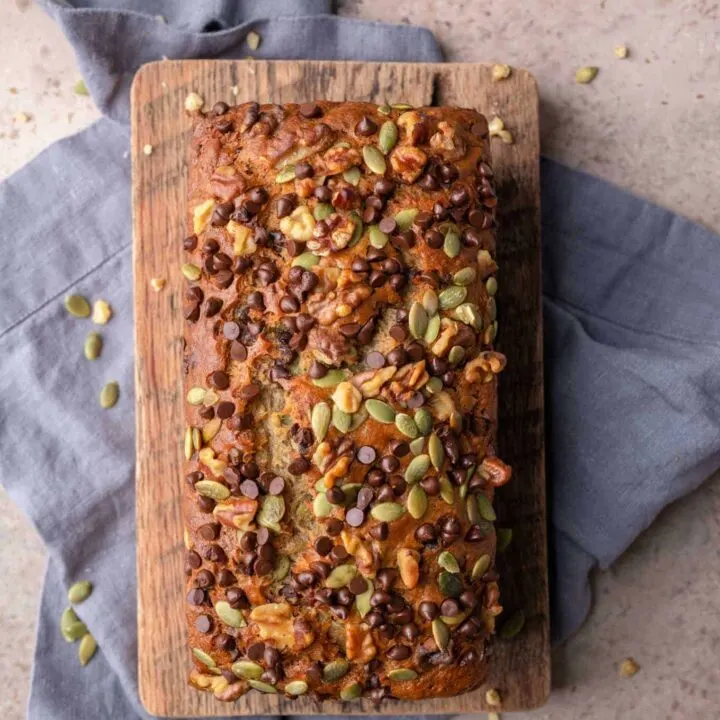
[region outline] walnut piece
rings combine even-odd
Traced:
[[[231,502],[216,504],[213,510],[213,514],[219,522],[223,525],[241,530],[248,530],[255,517],[258,507],[258,501],[248,498],[233,498]]]
[[[347,659],[351,661],[359,661],[363,663],[367,663],[375,657],[377,653],[377,649],[374,644],[370,630],[365,624],[348,623],[346,626],[345,649]]]
[[[215,201],[211,198],[196,206],[193,210],[193,230],[196,235],[201,233],[205,228],[210,219],[215,208]]]
[[[398,549],[397,558],[398,568],[401,579],[407,588],[412,589],[416,587],[419,581],[419,554],[417,551],[405,548]]]
[[[326,174],[331,175],[340,173],[352,167],[361,163],[361,157],[359,151],[353,148],[348,148],[340,146],[336,146],[331,148],[324,154],[325,170]]]
[[[353,377],[353,383],[358,387],[364,398],[374,398],[379,395],[384,384],[391,380],[397,371],[397,367],[393,365],[374,371],[370,371],[364,372]]]
[[[295,638],[292,619],[293,615],[291,606],[286,603],[270,603],[253,608],[250,614],[250,620],[257,625],[262,640],[271,640],[278,649],[294,648]]]
[[[438,122],[437,131],[430,139],[430,146],[437,150],[440,150],[446,159],[451,160],[457,160],[463,157],[466,153],[466,146],[465,142],[458,134],[454,126],[445,121]]]
[[[233,246],[234,255],[251,255],[256,251],[257,247],[254,237],[253,230],[249,227],[236,222],[231,219],[226,226],[227,230],[234,239]]]
[[[512,473],[512,469],[497,457],[485,457],[478,469],[479,474],[492,485],[496,488],[506,484],[511,479]]]
[[[362,402],[362,393],[349,382],[345,381],[338,384],[332,398],[336,406],[345,413],[352,414],[358,411]]]
[[[290,215],[281,219],[280,224],[281,231],[287,236],[297,241],[307,242],[312,239],[316,223],[314,218],[307,206],[301,205],[296,208]]]
[[[404,113],[399,116],[396,123],[398,127],[402,132],[401,143],[413,146],[422,144],[426,141],[428,129],[427,126],[427,118],[418,111],[413,110]]]
[[[390,156],[391,166],[402,181],[408,184],[414,183],[420,175],[427,161],[427,155],[421,150],[417,148],[409,146],[397,146]]]

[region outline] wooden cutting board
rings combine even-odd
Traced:
[[[488,709],[483,698],[488,687],[498,688],[503,698],[500,710],[528,709],[542,704],[549,694],[550,678],[543,423],[543,393],[539,219],[539,147],[537,86],[531,74],[515,69],[508,80],[493,83],[489,64],[412,64],[299,61],[159,61],[145,66],[137,73],[132,90],[132,146],[137,422],[137,529],[139,690],[142,701],[149,713],[174,717],[261,714],[377,714],[470,713]],[[527,618],[524,630],[512,640],[498,640],[493,648],[490,681],[476,692],[453,698],[412,702],[385,702],[378,710],[368,701],[345,703],[249,693],[233,704],[220,703],[210,694],[196,692],[185,683],[191,662],[186,646],[181,505],[183,409],[181,378],[182,323],[181,306],[181,240],[186,233],[185,216],[187,149],[192,120],[183,110],[186,94],[195,90],[208,102],[298,102],[317,99],[471,106],[491,117],[499,114],[515,137],[514,145],[492,140],[501,222],[498,240],[499,265],[499,349],[509,357],[508,369],[500,377],[500,456],[514,467],[514,480],[498,493],[498,526],[513,528],[513,542],[499,560],[506,613],[522,608]],[[149,280],[159,277],[168,281],[162,292],[153,291]]]

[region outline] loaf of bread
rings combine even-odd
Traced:
[[[199,119],[192,140],[189,175],[188,236],[183,243],[186,414],[184,504],[189,641],[194,664],[189,683],[231,701],[249,690],[324,698],[416,699],[457,694],[479,686],[486,677],[489,643],[500,608],[496,570],[493,489],[509,480],[510,469],[496,455],[497,377],[506,359],[492,348],[496,333],[495,197],[486,118],[472,110],[439,107],[381,106],[360,102],[298,104],[216,106]]]

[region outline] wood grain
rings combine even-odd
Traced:
[[[543,423],[543,386],[540,287],[538,94],[534,79],[525,71],[516,69],[507,81],[492,83],[489,66],[472,64],[394,64],[310,61],[165,61],[146,65],[138,72],[133,87],[132,144],[137,422],[138,661],[140,697],[149,713],[174,717],[261,714],[401,714],[466,713],[487,710],[483,692],[489,687],[499,688],[503,701],[499,710],[528,709],[542,704],[549,694],[550,680]],[[513,640],[495,642],[489,684],[472,693],[448,699],[384,703],[378,710],[367,701],[347,703],[249,693],[233,704],[220,703],[211,694],[199,693],[185,684],[191,661],[186,647],[181,506],[182,404],[181,379],[182,317],[179,310],[182,277],[179,271],[185,212],[187,144],[191,122],[183,110],[185,96],[194,90],[211,102],[293,102],[316,99],[385,101],[475,107],[489,117],[498,113],[517,140],[512,146],[493,141],[494,164],[500,200],[501,225],[498,238],[500,277],[498,346],[510,359],[500,387],[500,456],[514,467],[514,480],[498,494],[499,527],[513,527],[513,542],[499,562],[502,575],[503,604],[509,611],[522,608],[528,618],[524,631]],[[152,277],[166,278],[167,286],[157,293],[149,285]],[[142,151],[148,143],[153,149],[151,156]]]

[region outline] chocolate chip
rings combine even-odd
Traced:
[[[368,366],[373,369],[377,369],[381,368],[385,365],[386,361],[385,357],[381,352],[377,351],[372,351],[366,356],[365,361]]]
[[[183,249],[186,251],[191,252],[195,250],[197,246],[198,239],[196,235],[191,235],[183,238]]]
[[[357,452],[357,459],[363,464],[367,465],[371,465],[375,461],[376,457],[376,452],[374,448],[366,445],[359,448]]]
[[[269,195],[266,189],[262,187],[257,187],[248,192],[248,199],[252,202],[261,205],[265,204],[269,198]]]
[[[364,115],[357,124],[355,128],[355,132],[360,135],[366,137],[370,136],[377,132],[378,128],[377,124],[370,118]]]
[[[402,475],[394,475],[390,477],[389,482],[395,496],[398,497],[402,496],[406,489],[407,485],[405,480]]]
[[[347,587],[345,587],[338,590],[336,594],[336,599],[337,603],[343,606],[348,607],[354,602],[354,598],[352,594]]]
[[[356,575],[351,581],[348,586],[349,591],[354,595],[359,595],[363,593],[367,590],[368,585],[366,580],[360,575]]]
[[[379,611],[373,610],[368,613],[365,617],[365,621],[370,628],[376,628],[382,625],[385,621],[383,614]]]
[[[440,610],[442,615],[449,617],[454,617],[461,613],[461,608],[460,603],[456,600],[451,598],[447,598],[442,602]]]
[[[213,573],[206,569],[204,569],[199,571],[195,579],[195,581],[200,588],[208,588],[214,586],[215,580]]]
[[[294,195],[288,195],[279,196],[276,205],[276,211],[278,218],[283,218],[291,214],[297,202],[297,197]]]
[[[230,355],[233,360],[240,361],[245,361],[247,358],[247,349],[240,341],[234,340],[230,346]]]
[[[353,207],[356,199],[356,193],[354,189],[349,187],[343,187],[337,192],[335,194],[332,201],[334,207],[341,210],[348,210]]]
[[[260,395],[261,390],[259,386],[254,384],[250,384],[243,387],[240,391],[240,396],[246,400],[251,401]]]
[[[442,180],[445,184],[449,184],[455,180],[459,177],[459,172],[457,168],[453,165],[448,163],[449,164],[442,164],[439,169],[439,173]]]
[[[195,305],[184,309],[184,315],[185,319],[191,322],[195,322],[199,319],[200,313],[200,309],[199,305]]]
[[[405,660],[411,656],[412,652],[409,647],[404,645],[396,644],[387,650],[386,655],[389,659],[397,661]]]
[[[418,609],[418,613],[422,619],[427,621],[431,621],[436,618],[439,614],[439,609],[437,605],[433,602],[428,601],[424,601],[420,603]]]
[[[279,275],[278,269],[274,263],[270,261],[261,263],[258,267],[257,272],[258,279],[266,286],[274,282],[278,279]]]
[[[223,334],[226,338],[230,340],[234,340],[238,338],[240,334],[240,327],[236,322],[230,321],[223,324]]]
[[[397,570],[393,568],[382,568],[377,571],[377,580],[382,590],[389,591],[398,579],[399,574]]]
[[[355,337],[359,332],[362,326],[358,323],[348,323],[339,327],[339,330],[342,335],[348,338]]]
[[[217,523],[209,523],[203,525],[198,528],[199,535],[205,540],[210,541],[216,540],[219,536],[220,532],[220,525]]]
[[[265,309],[264,297],[261,291],[252,291],[248,296],[247,301],[248,307],[258,310],[262,311],[266,310]]]
[[[199,496],[197,499],[197,504],[199,509],[204,513],[208,513],[212,512],[215,506],[215,501],[211,498],[204,496]]]
[[[377,223],[381,217],[381,210],[371,207],[366,207],[363,212],[362,219],[365,224],[368,225]]]
[[[228,587],[233,585],[236,581],[235,575],[229,570],[224,568],[219,571],[217,581],[218,579],[218,584],[222,587]]]
[[[343,528],[343,522],[336,518],[330,518],[326,524],[326,530],[331,537],[336,537],[342,532]]]
[[[457,207],[467,204],[469,200],[469,195],[466,187],[459,186],[452,189],[450,193],[449,197],[451,204]]]
[[[219,270],[230,268],[232,264],[232,258],[226,254],[219,251],[213,258],[213,263],[214,269]]]
[[[328,555],[332,549],[333,545],[331,539],[327,536],[320,536],[315,540],[314,546],[315,550],[319,555],[324,557]]]
[[[428,246],[433,249],[439,249],[443,246],[444,242],[444,238],[442,234],[437,230],[433,229],[428,232],[425,236],[425,241]]]
[[[199,409],[199,413],[200,417],[206,420],[210,420],[214,418],[215,414],[215,411],[213,407],[203,407]]]
[[[234,414],[235,410],[235,403],[228,401],[223,401],[218,404],[217,409],[217,414],[219,418],[224,419],[228,419]]]
[[[345,560],[349,557],[349,554],[345,547],[341,545],[335,545],[331,551],[330,555],[332,560],[337,562],[341,562]]]
[[[320,202],[329,203],[332,198],[332,191],[328,187],[324,186],[320,186],[315,188],[313,192],[314,197]]]
[[[208,254],[213,254],[219,251],[219,244],[216,239],[211,238],[204,241],[202,249],[203,253]]]
[[[386,455],[381,459],[380,464],[380,468],[387,473],[392,473],[398,470],[400,466],[400,462],[395,456],[391,455]]]
[[[272,562],[261,558],[255,562],[254,567],[254,573],[258,576],[264,576],[269,574],[273,572],[274,567]]]
[[[416,391],[411,394],[407,400],[407,404],[409,408],[413,409],[417,409],[421,407],[425,403],[425,399],[423,395],[420,391]]]
[[[406,456],[410,451],[409,445],[406,441],[393,440],[390,445],[390,449],[393,455],[399,458]]]
[[[420,636],[420,630],[416,624],[409,622],[411,623],[404,624],[401,631],[402,634],[408,641],[413,642]]]
[[[433,217],[431,213],[427,212],[419,212],[415,217],[413,221],[415,225],[421,229],[425,230],[429,228],[433,221]]]
[[[428,544],[436,541],[437,535],[435,528],[431,523],[424,523],[418,527],[415,532],[415,538],[423,544]]]
[[[195,626],[198,631],[203,634],[206,634],[210,632],[212,627],[212,621],[210,617],[206,615],[199,615],[195,621]]]
[[[392,234],[397,228],[397,223],[393,217],[384,217],[379,223],[379,229],[383,232],[387,234]]]
[[[371,343],[373,335],[375,331],[375,322],[373,318],[372,318],[363,325],[358,333],[357,337],[360,343],[367,345]]]
[[[420,481],[420,485],[423,489],[427,495],[433,497],[438,495],[440,491],[440,484],[438,478],[435,476],[429,476],[424,478]]]
[[[343,490],[339,487],[335,486],[327,490],[326,495],[327,500],[332,504],[337,505],[343,504],[345,500],[345,494]]]
[[[276,476],[271,481],[268,486],[268,493],[275,496],[280,495],[283,493],[285,486],[285,481],[281,476]]]
[[[257,546],[261,547],[267,545],[270,541],[270,532],[267,528],[260,526],[256,533],[256,540]]]
[[[309,368],[308,373],[310,377],[314,379],[318,379],[324,377],[328,372],[328,368],[323,364],[319,361],[313,360]]]
[[[189,592],[187,596],[187,600],[189,604],[196,606],[200,606],[204,604],[206,596],[205,591],[199,588],[192,588]]]
[[[389,485],[383,485],[379,490],[377,496],[377,503],[393,502],[395,498],[395,495],[392,489]]]
[[[235,649],[236,645],[235,639],[230,635],[226,633],[220,633],[214,640],[215,647],[219,650],[229,652]]]
[[[354,527],[361,527],[365,520],[365,514],[363,510],[357,507],[355,507],[347,511],[345,518],[345,520],[349,526]]]
[[[370,266],[368,262],[363,258],[355,258],[352,263],[351,268],[353,272],[360,273],[366,273],[370,271]]]
[[[314,174],[314,169],[310,163],[298,163],[295,167],[295,174],[296,178],[301,179],[311,178]]]
[[[209,318],[215,316],[222,309],[223,301],[218,298],[210,297],[208,300],[205,307],[205,316]]]
[[[377,468],[373,468],[366,476],[366,480],[370,486],[374,487],[378,487],[382,485],[385,481],[386,477],[385,473],[381,470]]]
[[[280,300],[280,308],[283,312],[288,313],[295,313],[299,311],[300,305],[299,301],[296,298],[289,295],[283,295]]]
[[[367,487],[363,487],[359,490],[357,499],[356,504],[359,509],[364,510],[368,507],[374,498],[374,493],[371,488]]]
[[[392,365],[403,365],[407,362],[408,358],[404,348],[400,347],[396,347],[388,353],[387,360]],[[390,329],[390,335],[399,342],[401,342],[406,338],[407,334],[401,325],[394,325]]]
[[[251,531],[243,533],[239,543],[242,550],[246,552],[254,550],[257,546],[257,533]]]
[[[418,362],[423,359],[424,359],[425,353],[423,346],[419,343],[413,342],[407,347],[407,351],[410,361],[414,362]]]
[[[477,601],[475,595],[472,590],[466,590],[462,592],[459,598],[461,604],[466,608],[473,608]]]
[[[257,642],[252,644],[248,647],[247,654],[249,659],[256,662],[263,659],[265,650],[265,646],[263,642]]]
[[[302,116],[309,119],[320,117],[322,115],[322,111],[320,107],[315,103],[304,103],[299,106],[299,111]]]
[[[371,607],[376,608],[382,608],[390,601],[391,597],[387,592],[383,591],[375,591],[370,598],[370,603]]]
[[[382,287],[386,283],[388,279],[386,275],[382,272],[377,270],[373,270],[370,275],[368,281],[371,287],[375,289]]]
[[[213,544],[206,550],[205,557],[212,562],[223,563],[227,561],[227,556],[221,545]]]
[[[374,193],[381,196],[387,196],[393,192],[395,188],[394,182],[384,178],[380,178],[375,184],[374,189]]]
[[[294,475],[300,475],[306,472],[310,469],[310,461],[303,457],[297,457],[289,464],[288,469],[289,472]]]

